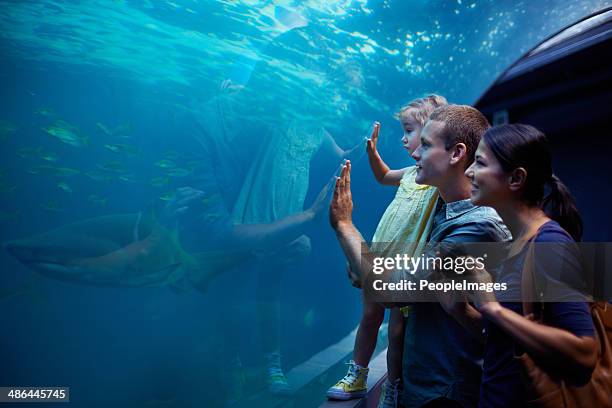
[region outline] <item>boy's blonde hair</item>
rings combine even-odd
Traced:
[[[448,104],[447,100],[442,96],[435,94],[431,94],[424,97],[415,99],[410,102],[406,105],[402,107],[396,115],[396,119],[401,120],[402,115],[406,113],[409,109],[414,109],[413,115],[414,119],[419,122],[421,126],[424,126],[432,112],[437,108]]]

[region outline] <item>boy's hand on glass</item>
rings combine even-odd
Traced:
[[[375,122],[371,136],[367,141],[367,149],[368,154],[373,154],[373,153],[377,152],[377,145],[380,127],[380,123],[379,122]]]

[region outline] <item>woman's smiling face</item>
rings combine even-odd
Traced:
[[[511,191],[508,184],[510,175],[503,170],[499,162],[484,140],[481,140],[475,154],[475,160],[465,173],[467,177],[471,180],[472,187],[471,192],[471,200],[473,204],[494,207],[498,204],[504,202],[509,199],[511,195]]]

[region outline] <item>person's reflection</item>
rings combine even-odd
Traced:
[[[344,150],[324,127],[331,117],[348,114],[352,105],[347,90],[359,89],[364,82],[357,64],[344,64],[332,70],[320,66],[320,60],[307,52],[306,31],[291,30],[268,45],[247,84],[238,84],[228,79],[222,82],[218,94],[199,107],[196,113],[197,131],[195,136],[205,152],[205,162],[199,170],[203,184],[196,187],[205,191],[205,195],[195,198],[198,193],[191,189],[184,191],[184,198],[196,201],[208,196],[208,208],[202,212],[211,225],[204,226],[208,232],[223,224],[226,231],[222,234],[230,247],[248,247],[257,262],[250,262],[249,266],[257,277],[257,289],[255,293],[257,322],[265,356],[267,385],[270,391],[281,394],[291,393],[291,389],[282,370],[279,342],[280,310],[279,298],[282,278],[289,267],[295,268],[308,257],[311,246],[310,237],[304,235],[305,228],[320,211],[327,191],[326,186],[310,208],[303,210],[309,186],[318,184],[311,181],[311,170],[331,174],[342,160],[365,152],[360,139],[352,149]],[[290,80],[277,81],[287,73],[282,69],[288,65],[294,66],[305,75],[293,75]],[[316,86],[307,78],[318,77]]]
[[[243,244],[249,246],[256,261],[248,264],[257,277],[256,314],[265,359],[267,384],[270,391],[279,395],[292,392],[282,369],[279,339],[280,315],[281,307],[279,299],[283,274],[289,269],[300,265],[309,255],[311,246],[310,237],[300,233],[320,209],[327,186],[310,209],[303,210],[310,183],[311,166],[327,169],[330,173],[336,169],[341,160],[361,147],[361,143],[346,151],[341,148],[310,112],[308,105],[315,107],[313,100],[305,105],[300,120],[277,107],[274,112],[280,112],[271,124],[244,109],[249,103],[240,99],[245,88],[226,79],[220,87],[221,92],[200,108],[197,119],[198,131],[196,137],[205,151],[209,169],[199,168],[202,180],[208,178],[208,185],[216,184],[218,206],[225,202],[224,210],[208,209],[206,214],[225,213],[232,227],[232,246]]]
[[[223,117],[205,121],[214,125],[209,129],[200,121],[198,138],[205,154],[196,170],[198,185],[179,189],[174,200],[168,203],[165,213],[166,224],[171,224],[184,215],[182,224],[189,227],[182,232],[183,239],[189,242],[195,251],[226,250],[231,254],[249,252],[252,258],[245,266],[257,275],[256,304],[257,325],[265,355],[267,380],[270,391],[277,393],[287,393],[291,391],[281,367],[279,346],[280,308],[279,299],[281,278],[284,271],[301,263],[310,254],[310,238],[303,234],[322,214],[326,209],[331,183],[326,184],[311,205],[304,210],[304,204],[308,183],[307,163],[299,169],[291,169],[293,161],[287,156],[292,146],[288,144],[279,159],[288,167],[282,170],[277,168],[277,176],[267,177],[259,167],[270,168],[274,157],[263,155],[255,158],[238,194],[237,204],[231,208],[232,185],[240,185],[240,169],[235,160],[224,161],[220,154],[231,149],[231,145],[225,143],[212,135],[210,130],[226,129]],[[228,391],[231,399],[238,399],[242,393],[241,361],[230,345],[226,357]],[[231,339],[241,339],[237,314],[230,312],[230,319],[224,327],[224,335]],[[199,281],[192,279],[197,287],[205,290],[215,275],[222,271],[201,276]],[[298,170],[306,173],[301,185],[295,185]],[[272,186],[276,185],[278,191],[264,189],[266,178]],[[295,177],[287,186],[279,177]],[[223,106],[217,100],[211,106]],[[216,114],[225,114],[220,108]]]
[[[253,158],[232,211],[231,218],[234,225],[252,225],[271,224],[302,211],[309,185],[310,166],[318,164],[312,160],[321,149],[335,157],[332,161],[336,166],[347,153],[338,146],[327,131],[315,123],[293,120],[284,125],[269,130],[268,136],[263,140],[259,150]],[[279,299],[282,277],[290,268],[295,267],[306,258],[310,251],[310,238],[304,234],[288,245],[257,252],[257,257],[261,262],[255,268],[266,268],[266,274],[259,274],[257,297],[257,312],[262,339],[262,346],[265,356],[268,386],[271,392],[283,394],[291,391],[281,367],[281,357],[279,344],[280,308]]]

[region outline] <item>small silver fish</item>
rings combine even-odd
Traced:
[[[103,164],[99,164],[97,167],[102,170],[110,172],[122,173],[126,173],[128,169],[127,168],[123,163],[116,161],[112,161]]]
[[[158,167],[165,169],[175,168],[176,166],[176,164],[172,161],[167,159],[163,159],[158,161],[154,164]]]
[[[53,109],[48,107],[41,107],[35,111],[35,114],[46,117],[50,118],[55,116],[55,113]]]
[[[78,128],[69,124],[65,121],[57,120],[53,125],[42,128],[45,132],[55,137],[64,143],[76,147],[83,147],[89,144],[89,138],[81,136]]]
[[[159,199],[163,201],[172,201],[176,196],[174,192],[169,192],[159,196]]]
[[[95,181],[109,181],[113,179],[114,178],[110,175],[99,171],[94,170],[92,171],[88,171],[84,173],[84,175]]]
[[[42,166],[37,166],[30,169],[28,173],[37,175],[37,174],[57,176],[73,176],[80,173],[80,170],[64,167],[57,167],[46,165],[40,165]]]
[[[61,182],[57,184],[57,187],[62,190],[68,193],[73,193],[73,191],[71,187],[65,182]]]
[[[104,147],[109,150],[115,153],[122,153],[130,155],[135,155],[138,153],[138,149],[134,146],[129,145],[125,144],[105,144]]]
[[[173,168],[166,171],[165,170],[165,174],[172,177],[184,177],[192,173],[191,172],[191,171],[186,169],[180,168]]]

